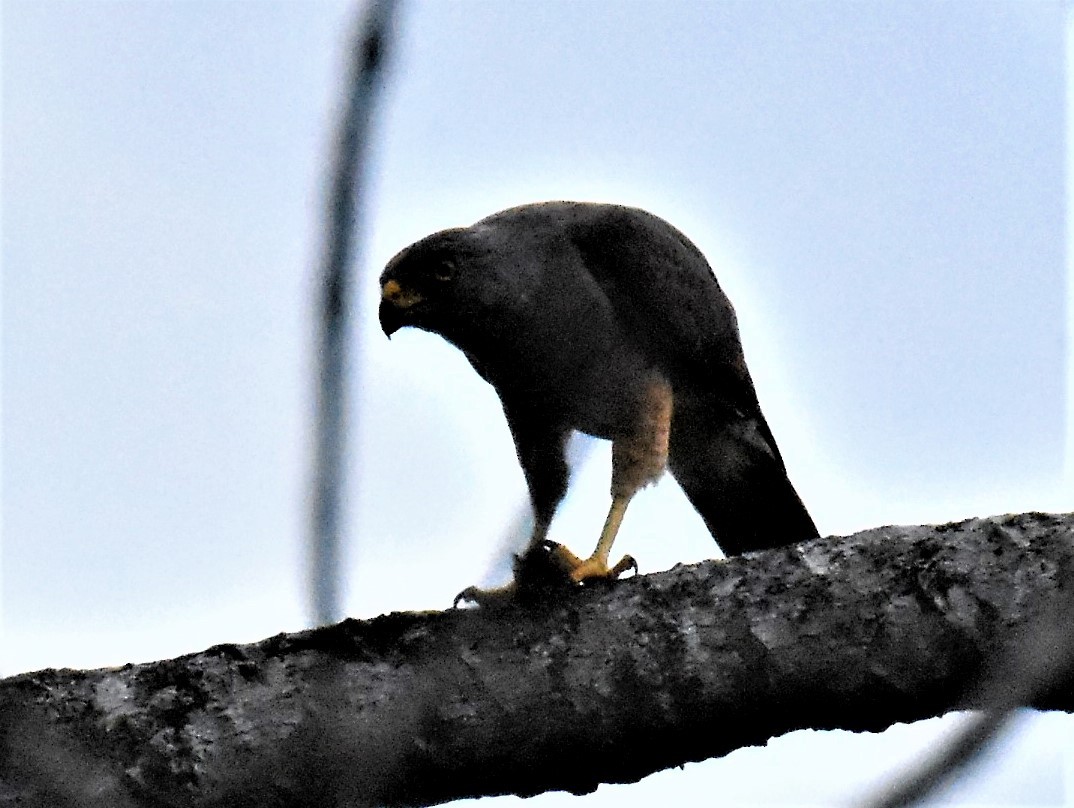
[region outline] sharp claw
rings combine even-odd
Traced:
[[[514,581],[503,586],[486,589],[475,586],[468,587],[458,594],[453,601],[452,608],[457,609],[460,603],[471,603],[480,608],[491,607],[495,608],[511,604],[516,599],[518,586]]]
[[[629,570],[639,574],[638,564],[632,556],[624,555],[615,566],[609,569],[604,562],[593,559],[581,560],[562,544],[545,539],[532,546],[515,560],[515,581],[502,587],[487,589],[472,586],[468,587],[455,596],[451,607],[456,610],[462,603],[472,603],[479,607],[499,607],[544,596],[550,590],[593,583],[613,581]]]
[[[634,558],[629,555],[625,555],[609,572],[609,578],[617,578],[629,570],[633,570],[635,574],[639,574],[639,568]]]

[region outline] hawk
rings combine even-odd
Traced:
[[[633,494],[669,469],[726,556],[817,537],[817,529],[789,479],[775,439],[761,411],[741,346],[735,312],[702,253],[674,226],[645,210],[617,205],[558,201],[510,207],[466,227],[437,232],[398,252],[381,275],[380,323],[387,337],[406,325],[436,333],[455,345],[498,394],[528,486],[535,524],[526,557],[542,549],[553,554],[571,582],[614,578],[637,564],[629,556],[610,565],[613,542]],[[593,554],[583,559],[546,539],[550,523],[569,483],[564,444],[574,429],[612,442],[611,506]],[[470,587],[459,596],[480,602],[487,593]]]

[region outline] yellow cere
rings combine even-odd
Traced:
[[[419,293],[405,291],[395,279],[386,281],[382,288],[382,299],[390,302],[399,308],[407,308],[421,301],[422,297]]]

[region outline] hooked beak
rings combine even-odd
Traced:
[[[408,324],[408,313],[413,306],[423,301],[423,297],[417,293],[404,290],[396,280],[392,279],[385,282],[382,287],[382,297],[379,309],[379,318],[382,329],[389,339],[396,331]]]

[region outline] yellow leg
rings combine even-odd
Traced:
[[[608,514],[592,558],[600,558],[606,565],[613,544],[624,517],[629,501],[628,497],[615,497],[613,501]]]
[[[573,582],[578,583],[588,579],[599,578],[614,579],[629,569],[637,570],[637,564],[631,556],[625,556],[613,567],[608,566],[611,549],[623,519],[630,498],[626,496],[618,496],[614,498],[596,547],[592,555],[587,559],[581,559],[561,545],[557,545],[554,551],[557,559]]]
[[[610,553],[630,500],[637,491],[658,479],[663,472],[667,461],[673,405],[673,394],[669,383],[655,371],[639,393],[633,427],[612,442],[612,503],[594,552],[588,559],[582,559],[562,545],[547,541],[548,523],[536,523],[528,550],[517,559],[514,582],[491,591],[469,587],[458,595],[455,602],[471,601],[483,606],[511,602],[531,591],[540,591],[549,587],[574,584],[593,579],[614,579],[630,569],[637,571],[637,563],[628,554],[609,568]]]
[[[613,568],[608,566],[610,553],[630,499],[626,496],[616,496],[613,501],[595,550],[588,559],[581,559],[563,545],[545,540],[548,525],[537,525],[528,550],[516,561],[515,580],[504,586],[488,589],[469,587],[457,595],[453,605],[457,606],[462,602],[472,602],[484,607],[509,606],[525,595],[528,589],[538,590],[543,586],[559,586],[575,584],[594,579],[615,579],[628,570],[638,571],[637,563],[627,554]],[[519,583],[524,570],[518,565],[523,565],[529,573],[526,577],[529,583]]]

